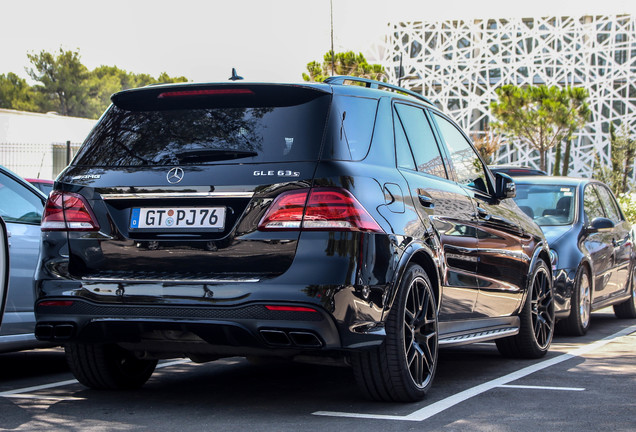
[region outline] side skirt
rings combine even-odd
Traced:
[[[493,340],[498,338],[516,335],[519,331],[520,323],[519,317],[515,316],[511,317],[492,318],[439,323],[439,346],[454,346]]]

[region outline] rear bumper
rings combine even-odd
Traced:
[[[202,353],[222,356],[260,354],[277,351],[276,355],[292,355],[300,351],[330,351],[376,345],[383,341],[384,333],[379,325],[362,327],[348,326],[338,322],[332,315],[319,306],[305,303],[278,303],[286,309],[290,307],[300,307],[302,311],[288,310],[269,310],[266,306],[277,306],[276,302],[256,303],[230,307],[172,305],[156,305],[102,304],[83,299],[47,298],[45,303],[36,304],[37,323],[35,333],[38,340],[62,344],[68,342],[125,344],[131,349],[148,352],[150,356],[167,357],[192,353]]]
[[[252,350],[328,350],[357,349],[380,344],[384,339],[383,318],[390,307],[387,303],[400,253],[389,236],[360,233],[303,232],[293,263],[284,274],[269,276],[248,274],[204,279],[151,279],[137,272],[128,272],[130,279],[119,279],[98,274],[87,277],[78,277],[56,270],[62,268],[56,260],[44,261],[35,284],[38,299],[35,310],[37,320],[36,335],[41,341],[136,344],[134,348],[160,350],[175,352],[199,349],[233,355],[244,355]],[[266,306],[310,307],[310,312],[268,310]],[[161,263],[157,261],[157,271],[161,271]]]

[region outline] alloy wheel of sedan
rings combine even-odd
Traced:
[[[589,325],[590,321],[591,305],[591,294],[589,280],[587,272],[583,272],[580,279],[579,288],[579,305],[578,303],[579,311],[580,323],[581,327],[587,329]]]

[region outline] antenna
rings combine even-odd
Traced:
[[[331,30],[331,70],[332,76],[335,75],[334,64],[335,58],[334,45],[334,41],[333,20],[333,0],[330,0],[330,8]]]
[[[232,76],[228,79],[232,81],[243,80],[243,78],[242,76],[238,76],[235,68],[232,68]]]

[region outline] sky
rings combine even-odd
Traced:
[[[91,69],[101,65],[113,65],[133,73],[148,73],[154,76],[166,71],[170,76],[184,76],[192,81],[227,81],[233,67],[248,81],[300,82],[308,61],[320,61],[331,46],[330,0],[112,0],[99,2],[92,0],[0,0],[0,74],[11,72],[28,79],[25,69],[30,66],[27,54],[42,51],[79,50],[82,63]],[[533,0],[528,2],[512,0],[332,0],[335,52],[353,50],[373,59],[374,46],[381,44],[388,22],[400,20],[423,20],[626,13],[636,14],[636,0]]]

